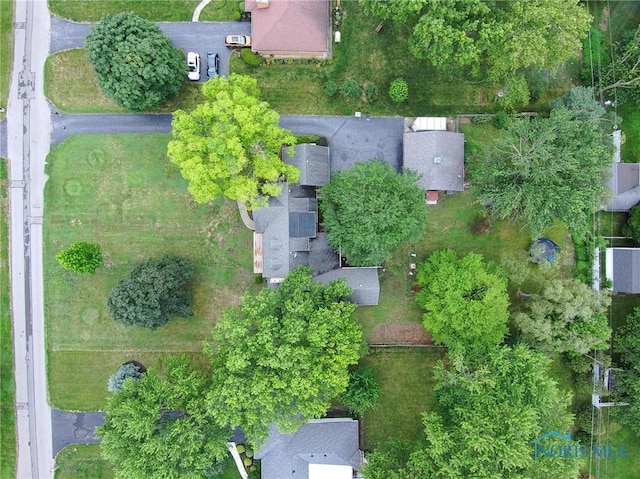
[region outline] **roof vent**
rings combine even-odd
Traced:
[[[435,156],[433,160],[435,164],[440,164],[442,161],[441,157],[439,156]]]
[[[269,7],[269,0],[256,0],[256,4],[257,8],[262,9],[260,8],[265,8]]]

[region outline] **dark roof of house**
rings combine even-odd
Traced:
[[[417,172],[421,177],[418,184],[426,190],[451,191],[462,191],[464,187],[464,134],[442,131],[422,131],[418,132],[403,133],[403,167]]]
[[[612,288],[614,292],[631,293],[640,293],[640,248],[607,248],[607,256],[611,255],[611,258],[607,258],[607,275],[613,282]]]
[[[609,188],[613,197],[606,209],[612,211],[627,211],[640,202],[640,163],[613,163],[611,173],[611,178],[609,182]]]
[[[329,0],[269,0],[261,5],[269,4],[266,8],[259,8],[257,0],[246,0],[245,5],[246,10],[251,11],[252,50],[259,53],[268,54],[277,54],[314,53],[320,56],[327,55],[331,48],[330,35]]]
[[[281,434],[275,424],[271,425],[268,439],[255,455],[255,459],[261,459],[261,473],[262,479],[309,479],[309,468],[311,464],[342,465],[358,470],[361,465],[362,455],[359,448],[358,421],[348,418],[327,419],[312,420],[304,424],[294,434]]]
[[[282,156],[285,163],[295,166],[300,172],[300,178],[298,182],[300,185],[320,187],[328,183],[330,176],[330,171],[329,148],[322,146],[310,144],[301,144],[295,146],[295,151],[293,156],[288,156],[284,150]]]
[[[380,289],[378,274],[378,268],[374,267],[347,267],[336,269],[314,277],[314,280],[326,284],[332,281],[340,278],[344,278],[347,284],[353,291],[350,300],[354,303],[360,305],[378,305]]]

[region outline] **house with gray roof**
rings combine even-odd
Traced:
[[[604,208],[608,211],[628,211],[634,206],[640,202],[640,163],[620,163],[613,163],[611,170],[611,177],[609,183],[609,187],[612,197],[611,202]]]
[[[348,418],[333,418],[312,420],[302,425],[294,434],[281,434],[276,425],[271,425],[267,442],[255,453],[255,458],[261,460],[261,479],[352,479],[363,463],[363,454],[359,447],[358,421]]]
[[[343,277],[353,290],[350,300],[359,305],[377,305],[379,296],[378,268],[342,268],[339,255],[328,243],[326,233],[319,231],[318,204],[315,190],[329,181],[330,171],[329,148],[310,144],[303,144],[294,146],[294,154],[290,156],[283,153],[283,161],[297,167],[300,171],[299,183],[282,183],[282,190],[279,196],[268,199],[268,206],[254,211],[253,218],[255,226],[253,242],[254,246],[254,273],[263,275],[269,287],[277,287],[284,279],[289,272],[299,266],[309,266],[313,268],[314,280],[326,283]]]
[[[444,191],[448,192],[463,191],[464,187],[464,134],[445,131],[417,131],[403,134],[403,167],[417,172],[420,176],[418,183],[425,191]]]
[[[606,277],[612,281],[612,291],[622,293],[640,293],[640,248],[631,248],[622,247],[618,248],[606,248]]]

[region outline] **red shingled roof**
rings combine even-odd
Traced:
[[[325,0],[269,0],[267,8],[258,8],[256,0],[246,0],[246,10],[251,11],[252,33],[253,43],[252,50],[259,53],[272,54],[317,53],[319,56],[329,51],[330,45],[330,33],[329,2]]]

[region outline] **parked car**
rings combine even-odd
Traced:
[[[194,81],[198,81],[200,78],[200,55],[196,52],[188,52],[187,57],[188,72],[187,75],[188,79]]]
[[[207,77],[212,78],[218,76],[219,72],[219,54],[212,52],[207,52]]]
[[[246,35],[227,35],[225,38],[225,44],[227,47],[231,47],[235,48],[240,47],[240,48],[247,47],[251,47],[251,37]]]

